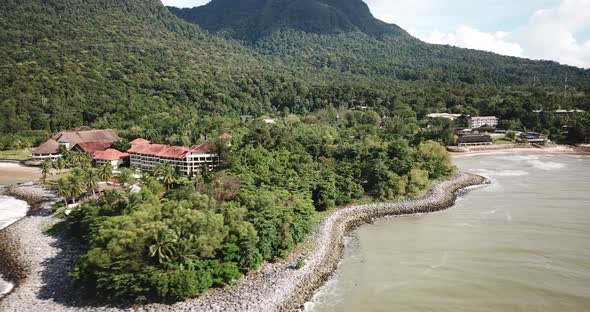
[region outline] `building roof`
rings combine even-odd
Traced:
[[[104,151],[111,147],[112,143],[112,142],[104,140],[100,140],[102,141],[82,142],[77,144],[71,149],[76,149],[89,153],[94,153],[100,151]]]
[[[200,153],[198,152],[207,153],[211,151],[211,147],[210,144],[199,144],[201,145],[196,145],[190,148],[190,152],[195,153]]]
[[[176,158],[180,159],[184,157],[189,150],[188,148],[181,146],[172,146],[160,144],[145,144],[143,145],[138,145],[132,146],[132,148],[128,150],[128,153],[141,154],[153,156],[172,158]]]
[[[116,141],[122,139],[117,135],[115,134],[113,130],[109,129],[103,130],[76,131],[63,131],[53,136],[54,140],[58,141],[61,139],[71,144],[72,146],[83,142],[103,141],[103,140],[111,142]]]
[[[488,143],[493,142],[491,136],[487,135],[465,135],[458,138],[458,142],[461,143]]]
[[[232,137],[233,136],[227,133],[224,133],[222,134],[217,138],[222,139],[231,139]]]
[[[473,116],[475,117],[471,117],[471,119],[488,120],[494,120],[498,119],[497,117],[493,116]]]
[[[168,146],[167,148],[161,151],[157,154],[157,156],[162,157],[173,158],[177,158],[179,159],[184,158],[189,149],[183,146]]]
[[[33,155],[48,154],[58,154],[58,152],[60,145],[57,141],[53,139],[49,139],[31,152]]]
[[[458,114],[442,113],[430,113],[432,114],[428,114],[427,117],[432,118],[444,118],[454,120],[462,116],[462,114]]]
[[[144,145],[152,143],[148,140],[142,138],[138,138],[134,140],[130,142],[129,142],[132,146],[137,145]]]
[[[108,149],[104,151],[99,151],[94,154],[94,159],[97,160],[102,160],[113,161],[128,157],[129,157],[129,153],[124,153],[114,149]]]

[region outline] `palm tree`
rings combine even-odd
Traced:
[[[165,164],[164,164],[161,163],[156,166],[155,166],[151,172],[151,174],[154,178],[158,179],[164,174],[165,168]]]
[[[176,235],[170,231],[163,233],[160,232],[155,239],[155,243],[149,247],[149,251],[150,257],[157,257],[159,263],[167,262],[174,259],[176,251],[174,246],[177,240]]]
[[[122,169],[121,169],[119,174],[117,177],[121,182],[124,185],[128,185],[133,184],[135,179],[134,180],[133,174],[129,169],[125,168],[124,168]]]
[[[86,188],[91,190],[94,198],[95,196],[96,198],[96,189],[98,185],[99,178],[97,169],[89,168],[84,173],[83,177]]]
[[[169,191],[171,187],[171,186],[176,183],[178,179],[176,169],[175,167],[167,163],[164,167],[162,175],[162,181],[167,187]]]
[[[73,203],[75,204],[76,198],[83,194],[85,191],[85,186],[83,181],[81,177],[77,175],[72,175],[68,177],[68,182],[70,185],[71,190],[70,195],[72,198]]]
[[[42,171],[43,178],[42,176],[43,181],[45,181],[47,177],[51,172],[51,171],[53,168],[53,161],[49,160],[45,160],[42,164]]]
[[[112,170],[113,170],[112,166],[108,164],[105,164],[98,169],[98,176],[101,181],[105,181],[105,182],[111,179],[112,179],[113,174]]]
[[[67,207],[68,203],[67,199],[71,196],[71,186],[68,180],[62,177],[57,182],[57,194],[58,196],[63,198],[64,199],[65,207]]]

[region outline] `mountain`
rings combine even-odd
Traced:
[[[590,79],[590,71],[546,61],[534,61],[521,58],[502,56],[493,53],[425,43],[411,36],[398,26],[380,21],[372,15],[366,3],[360,0],[214,0],[206,5],[189,9],[168,8],[177,16],[189,22],[198,24],[205,29],[242,41],[265,55],[278,58],[297,67],[310,66],[320,70],[333,69],[340,73],[349,73],[354,75],[379,76],[401,80],[430,80],[446,82],[459,82],[471,84],[518,85],[537,83],[548,85],[562,85],[566,75],[572,84],[581,87],[587,86]]]
[[[329,34],[354,31],[358,31],[372,35],[395,34],[406,35],[405,31],[395,25],[391,25],[374,18],[366,4],[360,0],[217,0],[200,7],[180,9],[172,7],[168,8],[176,15],[190,22],[197,23],[205,29],[215,32],[224,32],[235,38],[247,40],[254,40],[279,30],[293,29],[310,33]]]

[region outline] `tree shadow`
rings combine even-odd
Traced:
[[[44,233],[56,239],[49,245],[56,251],[55,255],[41,262],[41,270],[40,274],[41,282],[41,286],[36,297],[42,300],[50,300],[67,307],[86,308],[114,308],[129,309],[133,304],[115,303],[107,303],[96,298],[85,296],[79,287],[74,284],[69,275],[76,263],[83,253],[83,249],[79,240],[70,236],[65,230],[65,226],[64,222],[59,222]]]

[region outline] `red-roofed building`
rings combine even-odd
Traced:
[[[94,160],[97,166],[102,166],[106,164],[111,165],[114,169],[118,168],[123,165],[128,161],[130,155],[128,153],[124,153],[114,149],[108,149],[104,151],[97,151],[94,155]]]
[[[130,156],[130,162],[131,166],[136,166],[146,171],[152,171],[158,164],[169,163],[176,167],[180,173],[189,176],[193,176],[204,167],[212,168],[214,165],[214,158],[211,154],[211,147],[207,144],[202,144],[189,148],[181,146],[172,146],[160,144],[153,144],[134,145],[127,151]]]
[[[100,151],[104,151],[110,148],[112,144],[112,142],[104,140],[99,141],[83,142],[77,144],[72,147],[71,151],[84,152],[89,153],[95,155],[93,154]]]
[[[72,150],[76,147],[75,151],[93,153],[97,151],[103,151],[110,147],[112,142],[122,139],[111,129],[103,130],[85,130],[89,127],[82,127],[72,131],[63,131],[56,134],[50,139],[31,152],[33,160],[41,161],[47,159],[54,159],[62,157],[58,150],[60,146],[64,146],[68,150]]]
[[[104,130],[99,130],[77,131],[63,131],[57,134],[52,138],[63,145],[69,150],[77,144],[82,142],[86,142],[107,141],[112,142],[122,139],[117,135],[115,134],[113,130],[108,129]]]
[[[142,138],[138,138],[134,140],[130,142],[129,142],[131,146],[142,145],[146,145],[151,143],[150,141]]]

